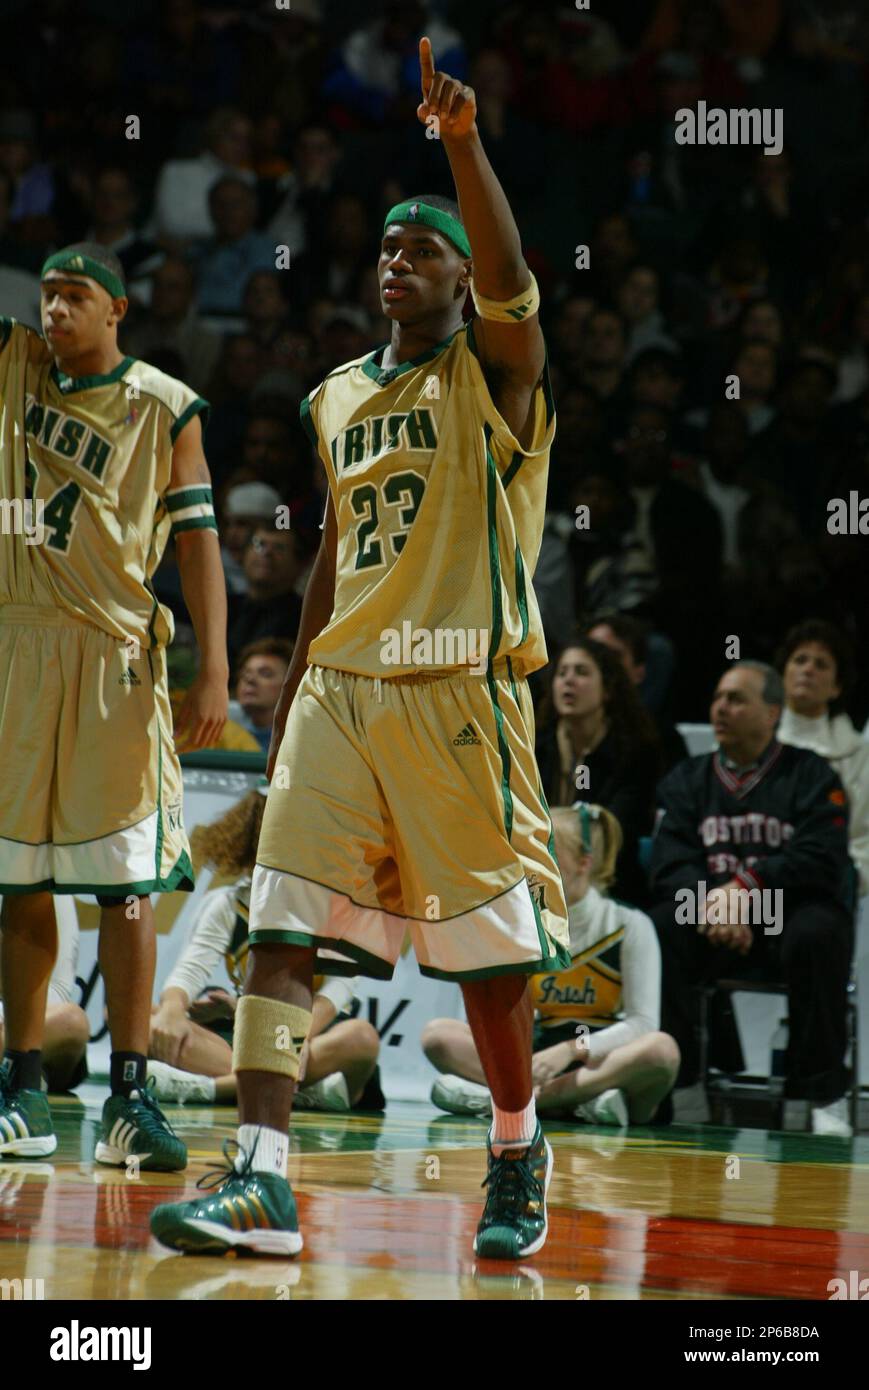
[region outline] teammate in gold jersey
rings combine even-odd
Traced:
[[[474,1246],[481,1256],[518,1260],[539,1250],[547,1236],[546,1195],[553,1155],[536,1119],[531,1080],[531,1011],[527,975],[569,965],[566,912],[550,822],[534,758],[533,712],[525,677],[547,660],[531,579],[542,537],[548,460],[555,427],[536,283],[525,262],[514,217],[481,145],[473,90],[434,68],[430,42],[420,42],[422,101],[416,114],[447,154],[459,202],[416,196],[391,209],[384,224],[379,269],[382,307],[393,324],[390,344],[331,373],[302,405],[301,415],[326,471],[330,493],[322,543],[306,594],[296,650],[277,709],[269,761],[270,788],[250,893],[250,965],[237,1011],[233,1058],[239,1093],[238,1157],[221,1188],[203,1201],[160,1206],[151,1216],[154,1235],[176,1249],[296,1254],[302,1245],[287,1169],[287,1127],[300,1054],[311,1025],[311,983],[314,970],[390,977],[408,931],[423,972],[461,982],[469,1020],[495,1104],[489,1148],[488,1196]],[[469,289],[478,315],[462,323]]]
[[[49,256],[41,275],[41,335],[9,319],[0,319],[0,504],[0,880],[6,1051],[0,1074],[0,1155],[41,1156],[57,1147],[50,1112],[40,1089],[45,998],[57,947],[52,893],[95,893],[102,908],[99,951],[112,1041],[110,1098],[105,1103],[96,1159],[105,1163],[171,1170],[186,1166],[186,1148],[167,1126],[145,1082],[156,946],[150,894],[194,886],[182,812],[182,788],[166,685],[165,646],[172,638],[172,616],[157,603],[150,581],[172,529],[185,593],[200,648],[201,668],[179,716],[177,731],[193,749],[218,736],[227,713],[226,601],[199,415],[208,407],[187,386],[119,352],[116,332],[128,306],[118,258],[95,244],[81,243]]]

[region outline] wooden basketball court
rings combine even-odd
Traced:
[[[186,1174],[130,1176],[92,1161],[104,1088],[88,1084],[80,1095],[53,1099],[60,1145],[50,1161],[0,1162],[0,1274],[5,1279],[40,1280],[45,1299],[95,1300],[248,1299],[411,1300],[420,1299],[829,1299],[829,1280],[869,1269],[869,1136],[847,1141],[750,1129],[670,1127],[625,1133],[557,1122],[546,1127],[557,1158],[550,1194],[550,1234],[543,1252],[519,1267],[474,1259],[472,1241],[482,1202],[485,1123],[445,1116],[425,1104],[391,1103],[385,1116],[300,1114],[293,1126],[290,1171],[306,1246],[296,1261],[175,1255],[159,1246],[148,1233],[148,1214],[158,1202],[194,1192],[197,1178],[222,1163],[222,1142],[235,1134],[236,1112],[228,1108],[166,1107],[167,1116],[190,1147]]]

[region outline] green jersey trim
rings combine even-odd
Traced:
[[[565,963],[563,948],[559,947],[556,956],[542,956],[540,960],[491,966],[476,970],[448,972],[420,964],[419,968],[420,974],[429,978],[447,981],[468,982],[493,978],[504,975],[537,974],[546,971],[561,971],[571,964],[569,955]]]
[[[535,918],[542,957],[546,958],[547,948],[549,944],[543,924],[539,907],[529,887],[528,892]],[[565,948],[559,947],[556,942],[556,947],[559,952],[563,952]],[[572,960],[568,952],[568,963]],[[566,968],[565,965],[560,968]]]
[[[155,876],[159,879],[164,833],[162,811],[162,735],[158,729],[158,766],[157,789],[157,831],[155,839]],[[150,651],[149,653],[149,665],[150,663]]]
[[[503,631],[503,617],[500,564],[498,547],[496,501],[497,467],[488,443],[493,432],[490,425],[485,424],[484,432],[487,466],[487,512],[492,611],[492,626],[487,677],[487,684],[492,704],[497,733],[497,740],[502,767],[501,786],[506,836],[511,839],[514,811],[510,786],[511,758],[504,727],[503,715],[499,705],[493,665],[498,653]]]
[[[319,452],[319,441],[317,431],[313,421],[310,396],[308,395],[301,401],[299,409],[300,421],[303,428],[309,441],[314,448]]]
[[[524,564],[518,541],[515,548],[515,583],[518,607],[522,625],[520,646],[524,644],[528,636],[529,628],[529,622]]]
[[[512,761],[505,731],[503,715],[498,699],[496,682],[490,669],[487,673],[487,685],[492,703],[493,715],[495,720],[498,746],[501,763],[501,791],[503,807],[505,835],[509,841],[512,837],[514,807],[510,783]]]
[[[546,423],[547,429],[555,413],[554,395],[552,389],[549,368],[549,363],[548,352],[545,353],[544,365],[542,379],[542,384],[546,409]]]
[[[492,606],[492,629],[490,641],[490,666],[497,656],[502,637],[503,627],[503,617],[500,564],[497,531],[497,466],[490,448],[490,441],[493,431],[489,424],[484,424],[484,430],[487,470],[487,506],[488,540]]]
[[[391,980],[395,969],[392,964],[349,941],[320,935],[281,929],[250,930],[248,941],[251,946],[274,943],[307,947],[333,951],[337,950],[346,956],[352,958],[353,964],[322,957],[315,961],[315,972],[352,977],[359,973],[371,978]]]
[[[32,884],[12,884],[0,883],[0,892],[4,897],[11,896],[21,896],[46,891],[53,892],[57,891],[53,879],[48,879]]]
[[[202,414],[203,430],[207,424],[210,413],[210,404],[201,397],[196,397],[176,420],[170,430],[170,437],[173,444],[175,443],[179,434],[194,415],[198,413]]]
[[[377,348],[362,365],[362,371],[380,387],[388,386],[397,378],[405,373],[430,361],[448,346],[462,329],[458,328],[446,338],[430,349],[418,356],[389,369],[385,369],[375,361],[378,353],[382,353],[389,344],[384,344]]]
[[[127,355],[110,373],[79,377],[71,377],[59,370],[56,363],[53,363],[50,372],[50,377],[64,396],[101,386],[113,384],[120,380],[134,363],[136,359]]]
[[[524,461],[524,456],[520,451],[514,452],[510,463],[502,476],[502,483],[505,489],[507,488]]]
[[[42,891],[49,891],[56,894],[82,894],[117,897],[121,898],[131,895],[142,896],[157,892],[193,891],[195,887],[193,866],[186,851],[183,851],[165,879],[158,878],[123,884],[112,884],[58,883],[51,879],[35,884],[0,884],[0,892],[4,895],[21,895]]]

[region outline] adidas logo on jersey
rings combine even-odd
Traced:
[[[462,746],[474,744],[481,745],[481,740],[477,735],[473,725],[469,722],[452,741],[455,746]]]
[[[139,677],[129,669],[125,670],[118,679],[118,684],[124,684],[132,686],[138,686],[142,683]]]

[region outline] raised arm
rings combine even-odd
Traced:
[[[423,124],[433,115],[438,119],[440,137],[449,161],[461,214],[471,248],[474,290],[481,297],[499,302],[512,301],[530,286],[533,278],[523,256],[518,228],[505,194],[484,151],[477,126],[475,94],[470,87],[435,69],[430,41],[423,36],[419,49],[423,100],[416,113]],[[476,341],[493,402],[521,444],[525,444],[533,392],[541,376],[545,361],[545,346],[536,310],[523,317],[501,322],[482,317],[473,325]]]

